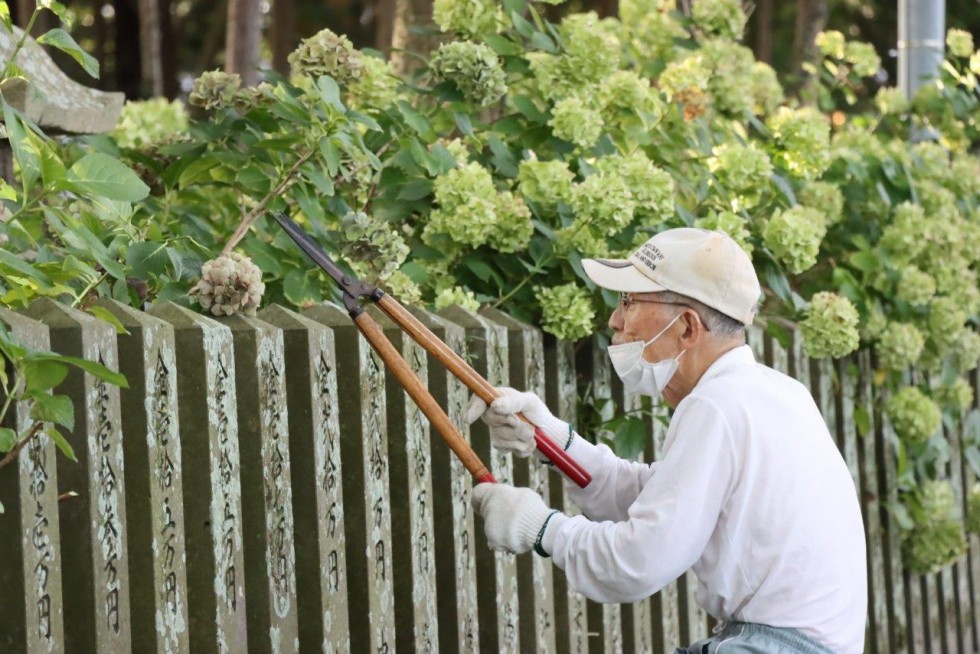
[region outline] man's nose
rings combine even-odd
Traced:
[[[619,306],[613,312],[610,317],[607,324],[610,328],[616,331],[622,330],[624,326],[624,323]]]

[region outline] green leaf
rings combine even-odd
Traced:
[[[630,416],[616,429],[614,438],[616,453],[621,457],[630,460],[636,459],[643,451],[649,441],[649,437],[646,426],[642,420],[635,416]]]
[[[338,174],[341,157],[341,151],[333,141],[329,138],[323,138],[319,144],[321,154],[327,167],[328,173],[332,178]]]
[[[143,242],[130,245],[126,252],[126,261],[129,276],[145,279],[150,276],[159,276],[164,274],[169,261],[165,242]]]
[[[286,276],[283,283],[283,291],[287,299],[293,304],[297,306],[307,306],[320,300],[320,294],[313,284],[312,281],[306,271],[298,269],[292,269]]]
[[[57,428],[52,427],[47,430],[48,435],[65,457],[72,461],[77,462],[77,459],[73,449]]]
[[[335,80],[328,76],[321,76],[317,82],[317,88],[321,97],[327,104],[336,108],[342,113],[346,113],[346,108],[343,104],[340,98],[340,91],[339,86]]]
[[[31,190],[40,175],[40,166],[35,147],[24,128],[20,114],[4,102],[4,123],[15,159],[20,169],[20,175],[25,193]]]
[[[513,153],[497,136],[490,136],[488,143],[494,156],[490,159],[500,173],[508,177],[516,178],[518,174],[518,161]]]
[[[69,369],[67,365],[55,360],[44,360],[40,361],[28,361],[24,367],[24,374],[26,382],[25,394],[39,393],[53,388],[62,382],[68,374]]]
[[[531,45],[538,49],[554,54],[558,53],[558,48],[552,39],[545,34],[540,32],[535,32],[530,39]]]
[[[9,200],[16,201],[17,197],[17,193],[15,189],[8,184],[5,180],[0,179],[0,199],[4,199]]]
[[[28,352],[25,358],[30,361],[53,360],[63,362],[79,368],[97,378],[122,388],[130,388],[125,376],[106,367],[98,363],[75,357],[60,355],[49,352]]]
[[[22,274],[30,278],[35,280],[40,284],[46,287],[51,286],[51,281],[49,277],[35,267],[16,256],[4,248],[0,248],[0,268],[5,267]]]
[[[849,263],[856,268],[867,274],[873,273],[879,269],[880,265],[880,261],[874,253],[866,250],[860,250],[852,254],[849,258]]]
[[[149,189],[130,168],[110,156],[100,153],[91,153],[76,162],[67,172],[66,187],[86,197],[95,198],[102,197],[127,202],[137,202],[145,198],[149,193]]]
[[[406,124],[410,127],[425,140],[432,140],[434,136],[432,127],[428,120],[408,103],[403,100],[399,100],[396,105]]]
[[[87,311],[99,319],[111,324],[115,329],[117,334],[124,335],[129,335],[128,331],[118,318],[114,314],[104,307],[100,306],[89,306]]]
[[[5,428],[0,428],[0,452],[8,452],[12,450],[18,441],[16,432],[12,429],[3,427]]]
[[[520,35],[530,39],[535,33],[537,31],[534,25],[522,17],[516,12],[511,12],[511,18],[515,29]]]
[[[474,135],[471,119],[468,115],[459,113],[454,113],[454,120],[457,127],[464,135],[473,137]]]
[[[513,42],[503,36],[497,35],[488,35],[481,38],[488,45],[499,55],[511,56],[520,55],[523,51],[520,45]]]
[[[42,35],[37,39],[37,43],[54,47],[66,53],[78,62],[89,75],[94,78],[99,78],[99,62],[82,49],[67,32],[59,28],[55,28]]]
[[[63,426],[70,431],[74,428],[74,407],[70,397],[63,395],[54,395],[40,394],[33,397],[34,402],[30,412],[31,418],[38,421],[52,423]]]
[[[421,199],[431,194],[433,189],[433,181],[426,179],[421,179],[407,183],[402,187],[397,196],[397,200],[413,201]]]
[[[12,32],[12,20],[9,7],[6,2],[5,3],[0,4],[0,21],[7,32]],[[0,513],[2,513],[2,505],[0,505]]]

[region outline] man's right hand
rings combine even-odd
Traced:
[[[497,449],[508,451],[519,457],[526,457],[535,451],[534,425],[540,427],[543,433],[558,443],[559,447],[566,447],[570,436],[569,424],[553,416],[541,399],[531,392],[520,392],[512,388],[502,387],[496,390],[502,394],[488,406],[481,398],[475,395],[471,397],[466,416],[467,423],[472,423],[478,418],[482,418],[489,428],[491,443]],[[518,413],[523,414],[533,425],[519,418]]]

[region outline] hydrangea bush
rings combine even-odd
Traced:
[[[907,100],[896,89],[878,88],[879,57],[871,48],[832,31],[820,34],[816,92],[806,103],[786,96],[773,71],[741,43],[746,17],[739,0],[698,0],[686,17],[672,0],[620,0],[618,19],[568,11],[554,24],[526,0],[435,0],[432,15],[445,40],[411,75],[398,77],[389,63],[327,29],[303,41],[289,58],[291,72],[246,89],[236,76],[214,71],[197,78],[189,95],[190,119],[170,105],[133,105],[111,139],[47,140],[8,112],[6,124],[24,183],[19,190],[0,183],[7,216],[0,224],[0,240],[25,257],[0,280],[5,305],[18,306],[39,295],[70,296],[82,306],[101,295],[137,305],[166,299],[244,309],[259,298],[303,306],[334,297],[335,290],[266,215],[271,209],[289,212],[344,266],[408,303],[433,307],[492,304],[563,339],[576,340],[601,329],[617,298],[594,287],[581,268],[582,257],[623,257],[659,230],[684,225],[726,231],[751,255],[765,290],[758,323],[783,339],[786,324],[798,325],[808,355],[840,358],[863,346],[876,352],[877,384],[895,395],[888,414],[902,432],[900,484],[909,499],[943,462],[926,440],[938,432],[941,406],[952,420],[971,413],[960,378],[976,369],[980,357],[978,267],[980,260],[980,176],[977,81],[980,60],[969,34],[951,30],[941,76]],[[218,255],[247,257],[262,273],[240,295],[212,278],[224,266],[201,267]],[[910,365],[936,381],[936,398],[901,390]],[[124,184],[84,185],[95,169]],[[909,133],[935,135],[934,141],[909,145]]]

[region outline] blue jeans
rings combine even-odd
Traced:
[[[787,628],[778,628],[760,624],[740,622],[728,622],[713,636],[695,643],[686,648],[677,648],[675,654],[833,654],[828,648],[796,630]]]

